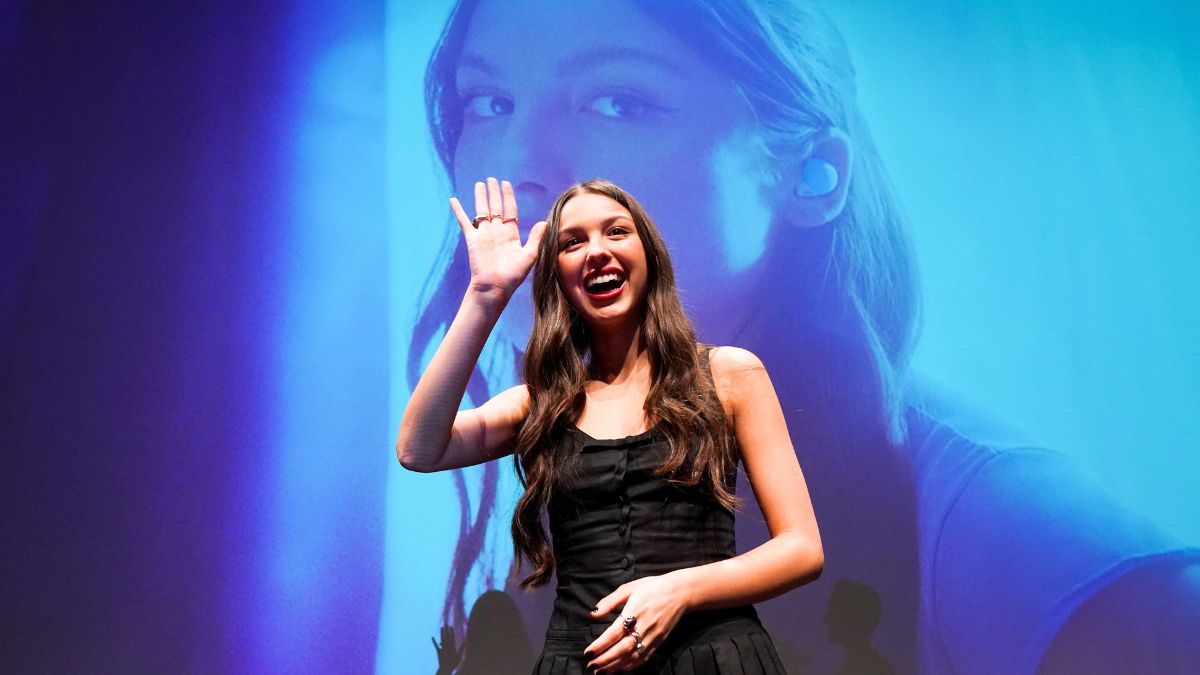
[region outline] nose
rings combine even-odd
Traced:
[[[588,238],[585,253],[585,269],[590,271],[602,268],[611,259],[611,255],[606,249],[603,237],[599,236],[593,236]]]
[[[495,157],[496,175],[506,177],[512,182],[517,199],[523,235],[536,222],[547,218],[551,203],[558,194],[573,182],[569,158],[564,150],[552,116],[536,107],[527,106],[514,111],[500,142],[499,151]]]

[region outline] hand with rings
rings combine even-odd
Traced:
[[[592,616],[601,617],[619,608],[622,613],[602,634],[585,649],[584,654],[592,659],[588,664],[588,668],[613,673],[642,666],[678,623],[683,614],[688,610],[690,600],[687,587],[674,572],[665,575],[645,577],[621,585],[597,604]]]
[[[536,259],[538,247],[546,227],[545,221],[538,222],[530,231],[527,242],[522,245],[520,238],[517,203],[511,183],[489,177],[486,182],[475,182],[475,219],[469,218],[458,198],[450,197],[450,203],[466,242],[471,274],[470,290],[489,302],[505,303],[527,276]]]

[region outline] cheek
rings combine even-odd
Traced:
[[[772,173],[764,160],[766,149],[757,135],[747,134],[730,138],[716,148],[710,160],[709,170],[713,178],[713,199],[711,215],[717,242],[723,253],[724,268],[729,273],[735,274],[744,272],[758,263],[765,253],[773,219],[773,213],[765,197],[765,192],[773,181]]]
[[[453,154],[454,170],[453,180],[456,190],[462,194],[472,195],[474,183],[485,178],[487,168],[492,162],[493,155],[503,156],[505,149],[490,139],[489,135],[476,128],[477,124],[465,127],[459,138]]]
[[[697,145],[690,151],[691,161],[672,165],[671,170],[645,176],[630,188],[659,224],[668,245],[680,279],[711,279],[715,276],[744,274],[762,262],[767,252],[775,218],[766,196],[774,181],[774,172],[760,137],[748,131],[733,131],[720,136],[721,140]]]
[[[469,214],[474,202],[473,195],[473,183],[483,179],[478,169],[478,164],[472,161],[469,153],[460,152],[454,154],[454,171],[451,177],[455,194],[462,200],[464,195],[468,197],[469,201],[462,201]]]

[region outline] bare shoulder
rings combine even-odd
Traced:
[[[747,370],[761,370],[765,371],[765,367],[759,357],[749,350],[734,346],[718,346],[711,349],[710,356],[710,361],[715,376],[719,374],[741,372]]]
[[[766,368],[757,355],[746,349],[734,346],[717,346],[710,351],[709,360],[718,397],[726,407],[737,408],[745,396],[752,395],[754,382],[766,379]]]

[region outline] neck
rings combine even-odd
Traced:
[[[592,347],[592,373],[595,378],[609,383],[626,379],[633,373],[644,356],[645,347],[643,343],[640,324],[619,329],[593,332]]]

